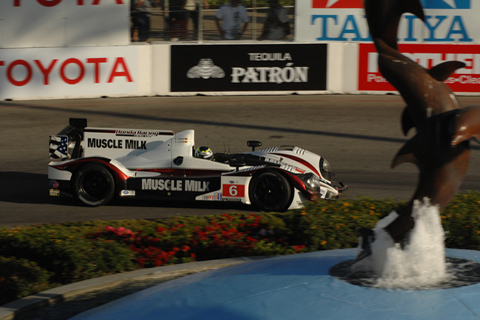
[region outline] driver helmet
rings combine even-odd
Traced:
[[[195,149],[194,156],[197,158],[209,160],[213,160],[214,156],[214,154],[212,150],[208,147],[204,146],[202,146]]]

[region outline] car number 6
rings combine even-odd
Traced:
[[[232,196],[237,196],[238,194],[238,190],[236,185],[233,185],[229,187],[229,194]]]

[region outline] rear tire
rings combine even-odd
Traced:
[[[74,175],[73,184],[73,192],[77,199],[89,206],[98,206],[106,204],[112,199],[115,191],[115,185],[114,178],[110,172],[104,165],[93,163],[81,167]]]
[[[249,189],[249,194],[252,204],[258,209],[264,211],[268,211],[281,212],[287,210],[292,200],[292,188],[289,182],[282,174],[272,171],[265,171],[253,176]]]

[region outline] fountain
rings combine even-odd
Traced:
[[[443,81],[457,69],[465,67],[464,63],[453,61],[446,62],[427,70],[399,52],[397,41],[397,34],[400,17],[405,13],[412,13],[424,22],[425,17],[420,0],[365,0],[364,5],[370,32],[378,53],[379,68],[384,77],[399,91],[407,105],[402,116],[402,128],[405,136],[411,128],[416,128],[416,135],[405,144],[392,161],[392,168],[407,161],[417,165],[421,173],[417,189],[407,206],[399,212],[394,212],[378,222],[373,230],[362,230],[358,254],[351,267],[353,274],[371,275],[375,286],[386,288],[405,288],[409,289],[435,287],[457,277],[451,272],[447,272],[447,263],[445,257],[444,234],[439,213],[446,207],[457,191],[464,178],[468,165],[470,151],[469,140],[480,138],[480,107],[459,108],[459,103],[451,90]]]
[[[384,228],[398,217],[398,214],[394,211],[377,223],[374,231],[376,238],[371,245],[372,254],[360,261],[352,260],[345,261],[333,267],[330,272],[333,276],[353,284],[358,285],[393,290],[397,289],[408,290],[427,290],[451,288],[471,285],[480,282],[480,263],[458,258],[447,258],[445,254],[444,239],[445,234],[441,224],[440,212],[437,206],[432,206],[427,198],[422,202],[415,200],[412,215],[415,225],[408,237],[404,246],[394,242]]]

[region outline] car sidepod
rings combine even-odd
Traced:
[[[155,177],[136,177],[127,179],[125,185],[125,189],[120,192],[127,192],[131,195],[142,198],[181,200],[215,200],[220,201],[222,197],[220,191],[220,177],[180,177],[159,176]]]

